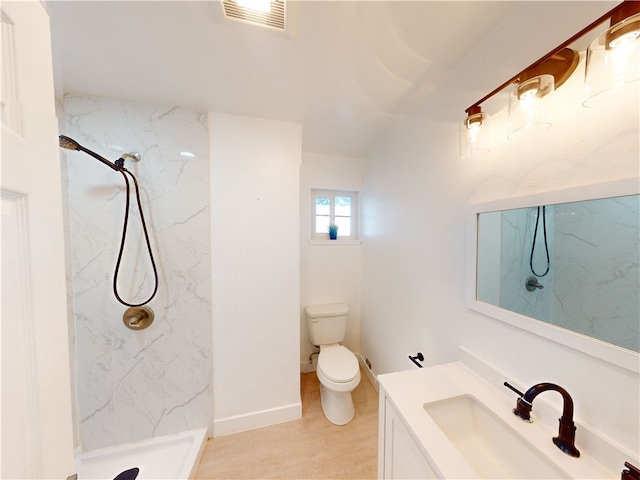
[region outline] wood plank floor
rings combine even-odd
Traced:
[[[363,373],[359,386],[352,393],[356,411],[354,419],[346,426],[334,426],[324,416],[321,409],[318,378],[315,373],[301,374],[302,419],[209,440],[196,475],[196,479],[371,479],[377,478],[378,394]]]

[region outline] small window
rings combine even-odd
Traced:
[[[350,191],[317,190],[313,189],[311,197],[312,203],[312,239],[329,239],[328,226],[335,223],[338,227],[338,240],[342,239],[346,240],[349,239],[354,240],[358,238],[357,217],[358,207],[357,203],[358,193]]]

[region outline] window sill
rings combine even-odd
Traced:
[[[361,245],[361,240],[328,240],[330,239],[323,240],[319,240],[316,239],[308,241],[309,245],[314,246],[352,246]]]

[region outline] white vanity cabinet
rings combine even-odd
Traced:
[[[378,479],[435,479],[439,478],[422,453],[402,420],[387,397],[383,389],[381,387],[379,405],[379,435],[378,458]]]

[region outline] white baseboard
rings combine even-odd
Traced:
[[[302,407],[301,403],[298,403],[272,409],[249,413],[248,414],[225,418],[213,421],[213,438],[250,430],[263,427],[300,419],[302,416]]]

